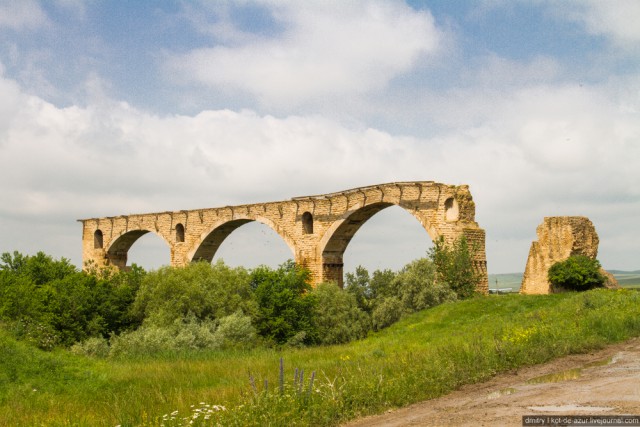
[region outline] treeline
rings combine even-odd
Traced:
[[[222,263],[195,263],[183,268],[165,267],[148,272],[134,265],[128,272],[105,268],[80,271],[65,259],[56,260],[42,252],[32,256],[4,253],[0,259],[0,326],[19,339],[27,341],[43,349],[70,347],[73,351],[90,355],[118,357],[197,349],[247,348],[257,346],[300,346],[345,343],[386,327],[407,314],[445,302],[470,297],[474,293],[478,280],[471,262],[472,254],[465,241],[461,240],[450,247],[439,241],[425,258],[414,261],[395,273],[390,270],[370,272],[360,266],[354,274],[347,274],[344,291],[333,283],[323,283],[313,288],[309,285],[309,272],[290,261],[275,269],[263,266],[250,270],[241,267],[232,268]]]

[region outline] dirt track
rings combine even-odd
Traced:
[[[382,426],[522,426],[522,415],[640,415],[640,339],[634,339],[590,354],[568,356],[545,364],[521,369],[515,372],[500,375],[487,382],[468,386],[443,397],[423,402],[378,416],[369,417],[349,423],[347,427]]]

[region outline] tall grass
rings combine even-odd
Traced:
[[[107,426],[211,425],[334,425],[352,418],[442,395],[466,384],[485,380],[499,372],[542,362],[567,354],[587,351],[640,334],[640,292],[596,290],[584,293],[541,296],[489,296],[444,305],[415,314],[385,330],[348,345],[282,350],[172,352],[160,356],[105,360],[91,360],[65,352],[43,353],[0,335],[0,425],[103,425]],[[309,378],[314,370],[316,374],[312,385]],[[285,363],[280,371],[279,358]]]

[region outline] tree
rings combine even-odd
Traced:
[[[462,236],[450,245],[446,244],[442,236],[434,242],[434,246],[429,251],[428,256],[435,265],[436,275],[436,281],[441,285],[445,284],[455,292],[458,298],[462,299],[470,297],[474,295],[481,279],[479,274],[474,267],[473,260],[474,248],[470,248],[464,236]]]
[[[371,328],[370,316],[360,308],[354,295],[341,289],[333,282],[318,284],[312,293],[316,301],[313,318],[318,334],[318,343],[327,345],[345,343],[364,337]]]
[[[39,286],[57,279],[62,279],[78,271],[76,267],[72,265],[68,259],[62,258],[59,260],[55,260],[50,256],[40,252],[33,256],[25,256],[14,250],[13,254],[7,253],[3,253],[0,257],[0,270],[8,271],[18,275],[24,276],[29,278],[38,286]]]
[[[390,297],[395,295],[395,290],[391,285],[397,273],[388,269],[382,270],[375,270],[371,277],[365,267],[358,266],[355,273],[347,273],[346,276],[345,290],[356,298],[359,307],[364,311],[371,314],[378,303],[385,297]]]
[[[179,320],[192,315],[199,321],[220,319],[239,310],[244,314],[254,316],[256,308],[249,282],[250,275],[244,268],[230,268],[220,261],[213,265],[206,262],[192,263],[182,268],[164,267],[146,274],[142,281],[133,306],[133,312],[138,319],[143,321],[145,325],[151,325],[159,327],[169,327]]]
[[[311,287],[308,282],[310,272],[290,261],[279,266],[276,270],[263,266],[254,269],[251,274],[251,283],[258,306],[256,325],[259,335],[277,344],[284,344],[296,336],[296,340],[301,339],[304,344],[316,343],[317,335],[313,321],[313,311],[315,304],[315,298],[310,295]]]
[[[554,292],[565,290],[571,290],[582,291],[604,286],[605,278],[600,272],[601,266],[598,260],[582,255],[574,255],[563,261],[557,262],[551,266],[548,272],[548,278]]]
[[[447,301],[452,301],[457,299],[456,294],[447,283],[443,281],[439,282],[436,279],[436,266],[430,259],[422,258],[409,263],[395,276],[391,284],[395,289],[395,294],[402,303],[404,310],[408,313],[418,311],[435,306]]]

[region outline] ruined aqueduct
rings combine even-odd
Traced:
[[[78,220],[83,223],[83,263],[93,262],[96,266],[111,265],[126,268],[128,251],[139,237],[151,231],[160,236],[170,248],[172,266],[183,266],[193,261],[204,260],[211,262],[219,246],[235,229],[251,221],[259,221],[276,231],[291,249],[296,262],[310,270],[313,284],[331,280],[343,285],[343,255],[350,241],[361,226],[377,212],[394,205],[404,208],[418,220],[433,240],[443,237],[448,244],[464,235],[468,242],[476,247],[475,264],[483,278],[479,290],[486,293],[488,288],[485,246],[485,233],[475,221],[475,205],[467,185],[456,186],[424,181],[391,183],[357,188],[330,194],[300,197],[285,201],[213,208],[129,215]]]

